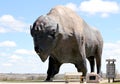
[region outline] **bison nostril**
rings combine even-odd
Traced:
[[[38,52],[42,52],[43,50],[41,48],[37,47],[35,47],[35,51]]]
[[[40,48],[36,47],[34,48],[37,53],[39,50],[39,49]]]

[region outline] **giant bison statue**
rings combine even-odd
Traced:
[[[88,59],[91,68],[91,72],[94,72],[94,68],[95,62],[96,61],[97,68],[97,72],[99,75],[101,68],[101,59],[103,44],[103,40],[100,33],[97,29],[91,27],[79,16],[73,11],[70,9],[66,7],[62,6],[57,6],[53,8],[52,8],[48,14],[47,15],[43,15],[37,18],[38,19],[34,22],[33,26],[30,27],[31,34],[33,38],[34,44],[34,48],[36,52],[39,56],[43,62],[49,57],[49,66],[48,68],[46,81],[52,81],[53,78],[55,74],[57,74],[59,71],[60,66],[64,63],[73,63],[79,72],[83,72],[83,76],[86,76],[87,70],[86,59]]]

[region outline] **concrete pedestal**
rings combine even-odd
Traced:
[[[94,73],[91,73],[87,74],[86,78],[86,82],[89,83],[99,83],[100,81],[100,76],[98,74]]]

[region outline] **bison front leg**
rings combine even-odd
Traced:
[[[75,68],[76,67],[78,72],[82,72],[83,73],[82,77],[83,77],[81,80],[81,82],[84,82],[85,77],[86,79],[87,68],[86,64],[86,60],[82,61],[78,62],[80,63],[75,64]]]
[[[79,60],[77,60],[77,64],[75,64],[76,68],[77,68],[78,72],[83,72],[83,76],[86,76],[87,70],[86,59],[85,46],[85,40],[84,36],[80,35],[82,36],[77,35],[79,36],[76,36],[78,44],[80,45],[78,45],[79,49]]]
[[[55,76],[59,71],[59,69],[61,65],[58,61],[51,57],[49,59],[49,67],[48,68],[46,81],[53,81],[54,74]]]
[[[75,64],[75,68],[76,67],[78,72],[82,72],[84,77],[85,75],[86,77],[87,69],[86,60],[84,59],[83,61],[79,61],[79,63]]]

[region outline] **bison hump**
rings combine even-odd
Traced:
[[[81,34],[85,25],[84,24],[85,21],[71,9],[67,7],[63,6],[57,6],[53,8],[52,8],[48,14],[47,15],[59,23],[57,24],[60,24],[62,29],[61,28],[62,32],[66,32],[64,33],[69,34],[76,32],[80,32],[79,33],[81,32]]]

